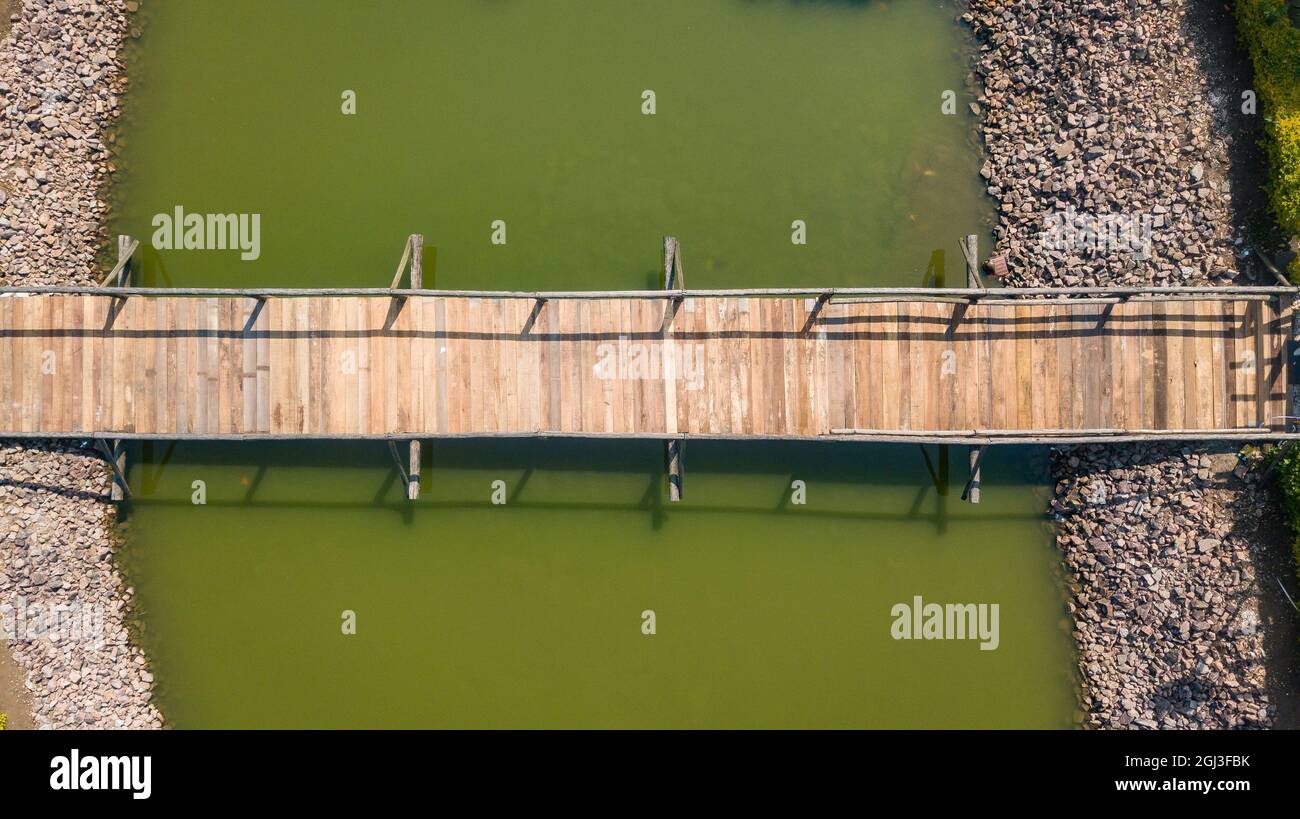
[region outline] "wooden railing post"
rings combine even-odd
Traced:
[[[979,271],[978,264],[978,236],[973,234],[965,237],[961,247],[965,258],[967,275],[967,288],[986,288]]]
[[[963,497],[971,503],[976,504],[980,503],[981,465],[983,454],[983,448],[979,446],[972,446],[969,451],[969,460],[970,468],[969,479]]]
[[[682,499],[683,491],[683,473],[681,455],[683,442],[679,439],[667,441],[665,445],[668,464],[668,475],[669,497],[670,502],[678,502]]]
[[[966,489],[962,489],[962,500],[968,500],[972,503],[979,503],[979,484],[980,480],[979,469],[984,460],[985,446],[971,446],[971,475],[970,480],[966,482]]]

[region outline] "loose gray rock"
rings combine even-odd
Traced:
[[[61,442],[0,442],[0,612],[6,624],[5,641],[18,664],[24,668],[38,728],[159,728],[164,721],[152,701],[152,678],[144,652],[131,643],[126,625],[132,596],[113,565],[114,537],[107,468],[98,458]],[[0,90],[8,116],[0,118],[0,279],[9,285],[95,284],[96,252],[106,243],[104,187],[114,169],[105,134],[116,122],[123,80],[120,47],[129,21],[122,0],[23,0],[8,35],[0,43]],[[89,613],[83,628],[51,633],[37,627],[56,610]],[[25,614],[20,630],[15,616],[20,606]]]

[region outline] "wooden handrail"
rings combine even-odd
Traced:
[[[1009,288],[989,289],[967,288],[785,288],[553,291],[511,291],[375,288],[185,288],[62,286],[12,286],[0,288],[0,295],[77,295],[231,297],[276,298],[350,296],[375,297],[461,297],[491,299],[575,300],[628,299],[664,300],[669,299],[753,297],[761,298],[824,297],[828,299],[863,297],[878,297],[906,301],[950,300],[956,297],[969,301],[1023,300],[1030,303],[1038,296],[1080,297],[1093,296],[1127,298],[1150,296],[1191,296],[1216,298],[1228,296],[1300,296],[1300,287],[1260,286],[1190,287],[1147,287]]]

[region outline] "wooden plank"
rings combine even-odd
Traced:
[[[1075,426],[1078,409],[1074,391],[1078,362],[1076,352],[1076,327],[1073,317],[1073,308],[1060,305],[1057,309],[1058,322],[1055,336],[1058,381],[1054,387],[1057,393],[1058,420],[1055,426],[1059,428],[1071,428]],[[994,425],[990,422],[989,427]]]
[[[925,312],[926,304],[912,303],[902,306],[900,310],[900,321],[907,338],[907,358],[903,360],[907,416],[909,427],[916,429],[932,428],[935,424],[929,416],[928,398],[934,391],[936,369],[931,366],[936,357],[926,336],[927,329]]]
[[[173,340],[171,330],[174,326],[174,310],[175,300],[157,300],[148,306],[152,309],[155,347],[153,359],[153,366],[155,371],[154,388],[150,398],[153,403],[154,427],[157,431],[170,432],[175,431],[175,403],[173,395],[172,374],[174,367],[174,348],[170,349]],[[171,356],[171,361],[169,366],[169,352]]]
[[[48,353],[44,352],[42,356],[43,428],[51,430],[70,428],[63,414],[67,391],[64,383],[68,362],[64,347],[65,337],[61,331],[64,324],[64,298],[55,295],[47,306],[46,329],[46,339],[42,345]],[[44,367],[48,359],[50,366]]]
[[[990,326],[990,383],[992,390],[992,427],[1002,429],[1013,427],[1018,413],[1018,388],[1014,378],[1015,339],[1011,329],[1012,323],[1008,318],[1015,306],[990,308],[989,318]]]
[[[56,426],[55,411],[55,384],[58,366],[58,353],[52,342],[52,331],[58,320],[59,308],[57,302],[58,297],[38,300],[34,305],[33,328],[35,332],[32,347],[34,373],[35,419],[35,429],[46,431]]]
[[[1014,376],[1017,387],[1017,412],[1014,419],[1016,428],[1034,428],[1034,377],[1033,368],[1034,324],[1035,308],[1027,305],[1018,305],[1014,311],[1014,323],[1012,330],[1015,336],[1015,365]]]
[[[1116,387],[1117,418],[1122,419],[1122,426],[1129,428],[1141,428],[1143,424],[1142,415],[1142,381],[1140,339],[1140,305],[1127,304],[1117,308],[1117,314],[1123,318],[1115,334],[1118,341],[1117,356],[1121,363],[1118,370],[1119,380]]]
[[[219,312],[220,308],[218,299],[207,299],[205,304],[204,326],[207,343],[204,351],[206,358],[205,366],[206,380],[205,390],[206,400],[204,408],[205,416],[205,431],[212,433],[222,432],[221,417],[222,413],[221,376],[222,357]]]
[[[254,370],[255,376],[253,387],[255,391],[255,429],[260,432],[268,432],[270,427],[270,361],[269,312],[264,302],[257,314],[253,329],[255,340],[254,352],[255,356]]]
[[[419,307],[415,314],[418,319],[418,337],[413,341],[419,348],[420,371],[418,376],[421,412],[419,427],[422,431],[435,432],[438,427],[439,394],[438,383],[439,346],[441,342],[437,337],[436,318],[436,304],[433,300],[417,299]]]
[[[312,306],[310,300],[294,300],[291,315],[285,317],[291,324],[292,330],[290,352],[291,360],[285,365],[291,368],[291,387],[287,393],[286,408],[290,415],[285,422],[288,429],[300,432],[309,430],[311,421],[310,415],[311,405],[312,339],[310,321]]]
[[[1241,332],[1234,305],[1228,302],[1220,304],[1221,317],[1224,323],[1223,333],[1226,404],[1227,413],[1225,421],[1225,427],[1238,427],[1240,397],[1238,393],[1238,385],[1241,363],[1238,356],[1238,339]]]
[[[1214,408],[1215,395],[1214,388],[1213,344],[1214,336],[1214,318],[1212,314],[1212,304],[1194,304],[1195,315],[1196,353],[1197,416],[1200,426],[1206,428],[1216,428]]]
[[[831,426],[829,419],[829,385],[830,375],[827,354],[828,337],[825,324],[820,322],[811,335],[810,360],[813,369],[811,383],[813,389],[811,430],[813,434],[827,434]],[[826,311],[827,305],[822,308],[822,316]],[[733,431],[728,427],[727,432]]]
[[[880,395],[873,393],[872,380],[879,377],[879,365],[872,357],[872,335],[875,330],[871,317],[871,304],[840,305],[842,321],[839,332],[850,348],[846,355],[845,367],[848,380],[845,390],[847,405],[844,415],[851,423],[868,425],[873,423],[872,414],[877,411],[876,403]],[[763,347],[750,352],[754,355],[753,366],[762,367]],[[757,393],[760,402],[767,403],[772,391],[765,388]],[[752,300],[750,310],[761,317],[761,301]],[[766,414],[769,410],[762,406],[761,411]],[[770,371],[764,371],[765,379]],[[756,428],[764,426],[756,423]]]
[[[1170,422],[1175,418],[1181,421],[1181,413],[1175,414],[1171,412],[1170,403],[1171,389],[1170,384],[1171,356],[1167,330],[1169,311],[1169,305],[1152,305],[1150,322],[1152,377],[1152,407],[1151,428],[1169,428],[1178,424]]]
[[[188,432],[188,409],[189,401],[185,352],[189,334],[183,329],[185,321],[186,299],[175,299],[168,302],[166,313],[167,326],[170,332],[166,354],[166,365],[172,431],[181,432]]]
[[[18,409],[21,405],[19,393],[18,363],[16,359],[19,340],[17,336],[19,328],[15,321],[17,297],[0,298],[0,428],[8,430],[21,430],[21,424],[18,418]]]
[[[911,428],[911,397],[910,388],[911,356],[909,344],[910,338],[910,324],[907,304],[896,304],[893,309],[894,323],[892,343],[893,350],[885,354],[891,359],[894,369],[893,374],[894,378],[888,395],[891,402],[894,422],[891,426],[906,429]]]
[[[143,382],[144,371],[140,345],[133,335],[140,329],[143,310],[147,305],[141,300],[127,300],[123,303],[114,327],[119,330],[117,349],[118,359],[115,363],[116,376],[121,385],[121,406],[115,431],[135,431],[136,407],[136,397],[144,395]]]
[[[1211,391],[1212,399],[1210,417],[1214,428],[1228,427],[1226,374],[1224,356],[1224,322],[1221,309],[1216,303],[1205,304],[1206,322],[1210,334],[1209,349],[1209,364],[1212,381]]]
[[[1267,382],[1266,378],[1267,356],[1264,339],[1265,334],[1263,304],[1256,302],[1250,304],[1253,338],[1253,345],[1255,365],[1255,373],[1253,394],[1255,403],[1255,414],[1254,421],[1256,426],[1264,426],[1267,422]]]
[[[1198,378],[1196,365],[1198,342],[1195,331],[1196,321],[1196,305],[1191,303],[1181,303],[1171,306],[1177,308],[1179,317],[1173,329],[1173,333],[1180,338],[1182,346],[1182,372],[1183,422],[1179,425],[1188,429],[1206,426],[1200,422],[1198,394]]]
[[[744,299],[729,299],[728,304],[728,320],[729,346],[733,351],[728,357],[731,389],[727,390],[731,398],[730,430],[742,434],[749,433],[753,427],[751,414],[752,408],[750,389],[752,362],[749,343],[745,336],[749,312]],[[842,350],[839,363],[840,375],[842,381],[841,404],[838,409],[842,418],[846,417],[844,413],[850,410],[852,383],[851,376],[844,372],[847,355],[843,350],[847,344],[835,344]],[[826,346],[826,354],[828,358],[830,348]],[[829,416],[831,410],[828,406],[826,411]]]
[[[1090,305],[1077,308],[1078,314],[1081,320],[1079,325],[1082,336],[1082,346],[1081,369],[1076,373],[1083,390],[1083,412],[1081,423],[1086,428],[1104,428],[1102,409],[1103,357],[1103,347],[1102,332],[1100,328],[1101,310]],[[1109,373],[1104,373],[1105,381],[1109,381]]]
[[[1265,425],[1280,431],[1285,429],[1286,407],[1285,403],[1286,389],[1285,328],[1277,302],[1263,302],[1260,307],[1265,317],[1265,353],[1268,361],[1265,377],[1266,394]]]
[[[1098,386],[1100,391],[1098,427],[1113,427],[1115,423],[1115,404],[1114,387],[1117,375],[1116,371],[1119,364],[1115,359],[1113,341],[1116,324],[1112,319],[1115,305],[1108,305],[1097,309],[1097,326],[1099,353],[1098,366]]]
[[[15,410],[18,418],[17,429],[21,431],[39,431],[39,395],[34,377],[36,370],[30,351],[35,345],[29,332],[39,320],[36,312],[32,307],[33,299],[14,299],[14,324],[17,334],[15,341]]]
[[[1035,346],[1038,351],[1038,365],[1035,370],[1035,377],[1039,380],[1035,404],[1035,426],[1042,428],[1060,428],[1060,392],[1057,386],[1059,361],[1057,330],[1057,323],[1065,308],[1058,306],[1047,306],[1043,310],[1044,321],[1038,333],[1038,342]]]
[[[242,431],[255,431],[257,414],[256,387],[256,337],[252,330],[253,314],[257,304],[254,300],[246,299],[237,302],[234,306],[239,328],[237,341],[240,353],[240,383],[239,387],[241,410],[238,416],[238,429]]]
[[[263,309],[266,313],[266,333],[268,337],[267,367],[268,371],[267,397],[268,407],[268,430],[276,432],[283,432],[289,429],[293,413],[289,408],[296,385],[296,375],[293,350],[294,343],[293,319],[294,303],[280,300],[269,300]]]
[[[105,300],[96,298],[85,298],[82,305],[82,325],[85,334],[83,338],[81,367],[82,385],[81,393],[84,404],[82,409],[80,431],[92,431],[100,427],[99,418],[100,399],[98,381],[98,362],[102,357],[102,346],[99,334],[104,322],[99,316],[99,307]]]
[[[71,327],[77,307],[69,298],[59,296],[52,322],[52,336],[49,343],[55,353],[57,365],[51,375],[51,387],[52,397],[50,422],[52,430],[65,430],[74,428],[72,417],[76,390],[79,380],[75,376],[76,365],[72,351],[73,341]]]
[[[101,415],[99,422],[99,429],[115,430],[121,421],[120,414],[122,385],[115,377],[119,355],[120,336],[116,328],[121,300],[115,299],[106,299],[101,347],[102,358],[100,367]],[[31,400],[25,400],[24,405],[29,405]]]
[[[869,422],[869,428],[897,428],[899,419],[898,402],[898,363],[893,339],[897,331],[897,307],[892,304],[864,305],[864,314],[870,317],[868,325],[868,367],[867,379],[868,391],[861,402],[867,405],[866,416]]]

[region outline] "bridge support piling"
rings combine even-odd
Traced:
[[[986,288],[979,271],[978,262],[978,235],[967,235],[961,243],[961,248],[965,258],[967,275],[967,288]]]
[[[413,439],[409,444],[409,465],[407,485],[407,498],[413,501],[418,499],[420,491],[420,478],[421,442]]]
[[[980,503],[981,479],[981,464],[985,449],[981,446],[972,446],[969,451],[970,476],[962,495],[963,500],[967,500],[973,504]]]
[[[682,442],[679,438],[665,443],[668,462],[668,474],[669,496],[670,502],[680,502],[683,494],[683,472],[681,455],[682,449]]]

